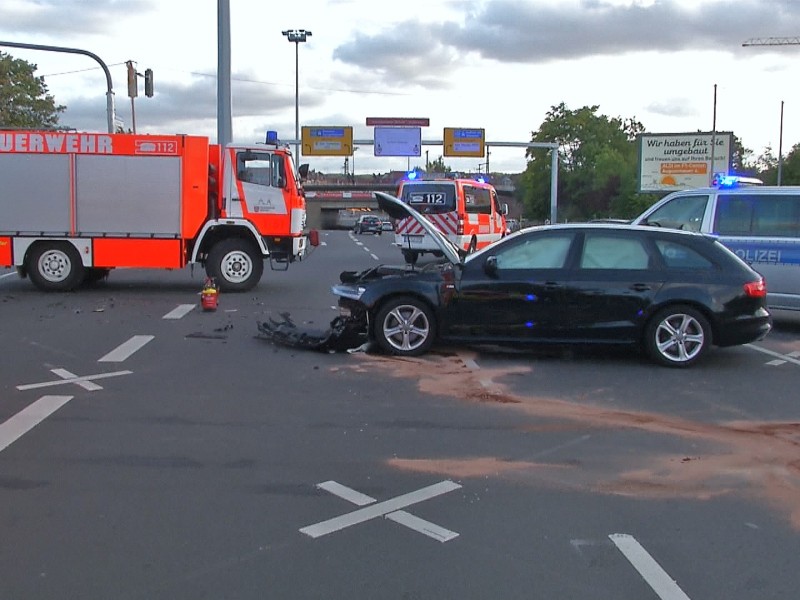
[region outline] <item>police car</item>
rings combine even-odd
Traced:
[[[632,224],[666,227],[712,234],[765,277],[768,285],[768,306],[773,309],[800,310],[800,186],[759,186],[756,180],[734,176],[717,176],[712,187],[678,191],[668,195],[633,220]]]

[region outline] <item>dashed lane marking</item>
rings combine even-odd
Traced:
[[[154,339],[154,335],[136,335],[99,359],[98,362],[122,362],[128,358],[145,345]]]
[[[180,319],[190,312],[195,308],[196,304],[181,304],[171,311],[163,316],[162,319]]]
[[[609,538],[644,579],[661,600],[690,600],[679,586],[639,543],[635,538],[626,534],[610,534]]]
[[[73,396],[44,396],[4,422],[0,426],[0,451],[2,451],[53,413],[73,398]]]

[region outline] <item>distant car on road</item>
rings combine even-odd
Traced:
[[[383,228],[382,220],[378,217],[374,215],[361,215],[355,224],[354,229],[354,234],[371,233],[381,235]]]
[[[416,268],[406,265],[373,267],[359,272],[345,271],[331,291],[339,297],[340,312],[390,354],[414,356],[428,351],[436,340],[466,343],[521,344],[625,344],[641,347],[652,360],[664,366],[686,367],[695,363],[712,345],[729,346],[748,343],[766,337],[773,324],[767,308],[765,279],[716,239],[703,234],[626,224],[576,224],[533,227],[516,232],[466,258],[426,217],[393,196],[376,191],[379,207],[393,218],[413,217],[430,238],[436,240],[445,259]]]
[[[382,220],[382,230],[385,231],[393,231],[394,227],[391,220],[387,219],[383,219],[385,220]]]

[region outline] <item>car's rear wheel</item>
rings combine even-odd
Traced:
[[[712,335],[710,326],[705,316],[699,311],[691,307],[682,305],[675,305],[661,310],[649,321],[645,329],[644,346],[647,353],[654,361],[662,365],[673,367],[687,367],[698,361],[712,343]]]
[[[433,344],[436,333],[436,324],[431,310],[424,301],[411,297],[399,297],[388,301],[378,312],[375,321],[375,337],[379,345],[386,351],[392,354],[403,356],[415,356],[425,353]]]

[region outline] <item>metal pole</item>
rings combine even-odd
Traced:
[[[99,63],[104,72],[106,77],[107,87],[106,98],[107,96],[107,124],[109,133],[114,133],[115,129],[114,95],[111,76],[108,68],[104,62],[98,56],[91,52],[85,50],[73,48],[55,46],[34,44],[0,41],[0,46],[4,46],[38,50],[82,54],[90,57]]]
[[[778,163],[777,174],[777,185],[780,186],[782,182],[782,165],[783,161],[782,154],[783,128],[784,106],[784,101],[781,101],[780,120],[779,147]]]
[[[230,23],[230,0],[218,0],[218,51],[217,88],[217,142],[223,148],[232,142],[232,104],[231,81],[231,46]]]
[[[717,84],[714,84],[713,108],[712,131],[711,165],[709,176],[709,185],[713,184],[715,164],[716,128],[717,95]]]
[[[296,52],[296,79],[295,110],[295,141],[299,140],[299,67],[299,40],[295,40]],[[300,152],[299,149],[299,144],[295,144],[295,160],[299,161]]]

